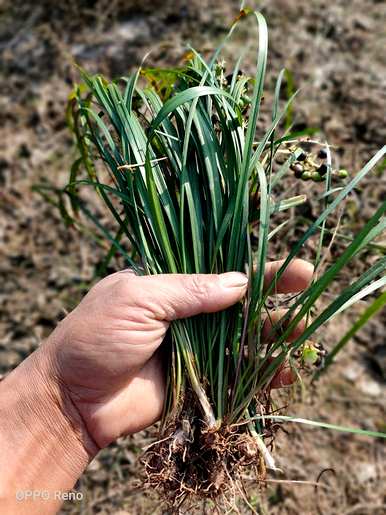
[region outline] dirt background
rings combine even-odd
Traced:
[[[56,209],[30,189],[45,178],[59,186],[64,184],[75,151],[64,118],[67,95],[77,77],[72,60],[93,71],[100,71],[111,77],[127,73],[139,64],[146,51],[152,50],[148,64],[181,64],[186,42],[206,52],[211,50],[225,33],[238,11],[238,3],[226,0],[136,2],[120,0],[55,1],[3,0],[0,4],[0,372],[6,374],[40,344],[69,309],[73,308],[93,281],[105,251],[88,237],[65,227]],[[270,26],[270,58],[267,85],[267,107],[261,123],[268,119],[270,93],[277,73],[283,65],[292,70],[296,87],[303,88],[293,115],[296,128],[317,127],[333,146],[336,163],[354,173],[386,142],[385,108],[386,104],[386,1],[372,0],[335,1],[275,0],[259,2]],[[263,487],[250,483],[250,508],[241,499],[237,504],[242,513],[290,514],[315,514],[372,515],[386,514],[386,451],[383,441],[292,425],[279,433],[275,454],[283,472]],[[386,372],[385,311],[355,338],[328,376],[315,385],[294,392],[291,413],[343,425],[386,431]],[[111,446],[92,462],[76,487],[85,494],[83,502],[66,504],[62,513],[150,514],[166,512],[152,496],[135,488],[136,458],[141,447],[150,441],[151,431]],[[385,175],[379,168],[347,202],[342,227],[348,234],[356,230],[386,194]],[[329,348],[364,308],[364,303],[323,330],[321,340]],[[341,280],[342,284],[369,265],[382,250],[364,254]],[[227,54],[234,58],[251,35],[246,28],[236,37]],[[290,184],[291,189],[308,193],[314,199],[316,186]],[[315,481],[321,472],[325,489],[290,481]],[[291,231],[286,241],[271,251],[274,258],[291,244]],[[315,206],[310,200],[302,214],[312,219]],[[213,505],[199,505],[196,513],[213,513]],[[341,251],[342,243],[335,244],[327,260]],[[385,234],[379,245],[386,243]]]

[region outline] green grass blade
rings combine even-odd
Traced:
[[[265,415],[263,416],[257,416],[252,418],[251,420],[262,420],[267,419],[277,421],[297,423],[307,425],[314,427],[334,430],[336,431],[348,433],[386,439],[386,433],[372,431],[354,428],[346,427],[318,421],[310,420],[298,417],[291,416],[269,415]]]

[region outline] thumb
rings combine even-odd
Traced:
[[[244,274],[237,272],[229,272],[220,275],[210,274],[194,274],[190,275],[180,274],[169,274],[150,276],[132,277],[133,284],[138,281],[138,287],[141,291],[142,299],[151,296],[153,308],[157,311],[156,315],[158,319],[169,321],[177,319],[190,317],[202,313],[210,313],[223,310],[238,302],[246,293],[248,279]]]

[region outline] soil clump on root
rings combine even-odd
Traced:
[[[246,474],[253,474],[257,481],[265,479],[266,473],[264,460],[254,437],[246,431],[246,426],[231,427],[224,422],[220,428],[209,428],[198,416],[189,418],[182,415],[178,421],[164,429],[159,440],[147,448],[141,460],[144,466],[145,486],[156,490],[171,508],[176,510],[199,499],[207,499],[218,500],[222,498],[230,499],[243,492],[242,476]]]

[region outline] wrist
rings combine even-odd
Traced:
[[[87,433],[81,418],[65,389],[55,375],[55,371],[50,357],[50,346],[48,341],[36,351],[4,379],[0,384],[0,472],[1,476],[0,487],[0,497],[14,499],[16,491],[34,490],[54,491],[71,489],[91,459],[99,450]]]

